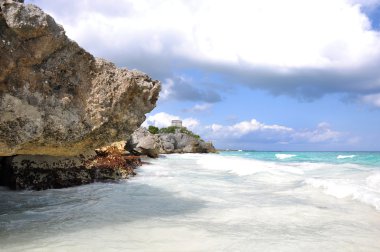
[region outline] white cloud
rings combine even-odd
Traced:
[[[137,67],[161,79],[166,79],[161,97],[165,98],[175,95],[178,100],[189,99],[211,103],[220,100],[220,95],[194,87],[197,83],[178,85],[172,78],[182,70],[191,69],[210,72],[225,77],[229,82],[245,84],[253,88],[265,89],[277,95],[282,94],[303,98],[317,98],[329,93],[369,94],[379,92],[380,88],[378,65],[380,61],[380,33],[371,29],[371,23],[361,7],[378,5],[379,0],[289,0],[285,1],[271,0],[235,0],[206,0],[202,1],[172,0],[161,1],[143,0],[94,1],[40,0],[28,0],[39,5],[51,13],[65,28],[69,36],[97,56],[104,57],[121,65]],[[186,96],[190,85],[193,89],[190,96]]]
[[[212,106],[212,104],[208,103],[204,103],[202,104],[196,104],[192,107],[190,109],[186,109],[185,112],[189,112],[193,113],[206,111],[210,109]]]
[[[192,130],[196,128],[199,124],[199,121],[193,118],[186,118],[184,119],[183,120],[183,126],[184,126]]]
[[[173,115],[164,112],[160,112],[153,115],[149,115],[145,121],[142,125],[142,126],[147,127],[151,125],[154,126],[161,128],[170,126],[172,120],[181,120],[181,118],[177,116]],[[184,126],[192,130],[192,129],[196,128],[199,124],[199,121],[193,118],[184,118],[183,120],[182,118],[183,126]]]
[[[183,1],[174,0],[162,1],[140,0],[119,0],[117,6],[129,6],[130,11],[124,15],[113,15],[109,11],[102,12],[104,3],[100,2],[76,4],[75,8],[82,8],[83,12],[77,16],[77,22],[71,24],[67,21],[73,17],[59,15],[59,10],[56,10],[58,16],[65,25],[68,35],[80,41],[87,42],[88,37],[96,36],[99,45],[113,48],[118,51],[129,51],[137,48],[155,55],[170,53],[186,58],[211,62],[224,62],[232,64],[247,63],[251,65],[285,67],[323,67],[356,65],[379,53],[379,39],[377,33],[370,31],[370,25],[366,16],[362,14],[358,6],[343,0],[290,0],[286,1],[270,0],[265,1],[257,0],[237,0],[232,2],[227,0]]]
[[[290,127],[275,124],[271,125],[265,124],[253,119],[249,121],[243,121],[236,124],[227,126],[216,124],[206,126],[207,131],[205,133],[208,138],[216,140],[226,139],[235,140],[242,140],[253,139],[253,141],[268,141],[272,143],[286,144],[293,143],[327,143],[331,142],[344,141],[347,134],[338,131],[332,130],[329,124],[325,122],[319,123],[315,129],[310,130],[306,129],[304,130],[294,129]]]
[[[262,132],[278,134],[293,132],[293,129],[291,128],[279,125],[267,125],[260,122],[254,119],[248,121],[243,121],[230,126],[225,126],[217,124],[213,124],[209,126],[206,126],[206,128],[211,130],[211,134],[212,138],[216,138],[221,137],[223,138],[238,137],[238,138],[251,133],[258,132]]]
[[[373,94],[361,96],[359,99],[366,104],[368,104],[368,105],[380,108],[380,93],[376,93],[378,94]]]
[[[294,141],[303,141],[312,143],[316,143],[334,141],[332,142],[341,140],[341,137],[345,135],[344,133],[332,130],[329,124],[325,122],[323,122],[318,124],[317,128],[314,130],[305,130],[293,133],[291,137],[292,137]]]
[[[261,123],[254,119],[250,120],[252,121],[245,121],[235,124],[229,128],[233,131],[237,131],[240,136],[241,133],[241,135],[249,133],[255,131],[265,131],[284,132],[290,132],[294,130],[292,129],[284,126],[276,125],[268,125]]]

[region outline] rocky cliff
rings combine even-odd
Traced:
[[[101,59],[95,58],[67,37],[62,26],[55,23],[54,19],[34,5],[27,5],[9,0],[0,0],[0,156],[9,156],[17,154],[40,155],[71,156],[80,154],[106,144],[126,138],[130,134],[145,120],[145,114],[153,109],[157,100],[160,88],[159,82],[153,80],[147,75],[138,71],[116,68],[114,64]]]
[[[146,155],[150,157],[156,157],[160,154],[183,153],[215,153],[217,152],[214,146],[210,142],[206,142],[193,136],[183,133],[172,133],[152,134],[144,128],[139,128],[129,137],[126,143],[126,150],[136,155]]]
[[[145,119],[145,113],[150,112],[155,106],[160,89],[160,83],[141,72],[124,68],[118,68],[113,64],[102,59],[95,58],[66,36],[63,27],[57,24],[53,18],[34,5],[19,3],[23,1],[0,0],[0,185],[13,183],[15,188],[41,188],[60,187],[82,183],[80,172],[91,173],[91,168],[96,174],[87,176],[83,183],[102,178],[101,174],[105,174],[106,169],[117,168],[119,173],[128,168],[127,159],[123,158],[119,162],[114,161],[124,155],[96,155],[94,149],[126,138],[139,127]],[[73,182],[50,183],[51,180],[59,181],[66,179]],[[107,165],[102,164],[106,156],[110,159]],[[33,181],[43,181],[36,187]],[[115,166],[112,160],[119,164]],[[108,175],[102,177],[107,179]]]

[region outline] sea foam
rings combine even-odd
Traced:
[[[305,180],[305,184],[309,185],[313,187],[322,189],[325,194],[333,196],[339,199],[348,198],[358,201],[365,204],[373,206],[376,210],[380,211],[380,173],[376,173],[369,176],[364,179],[356,178],[358,179],[346,179],[344,178],[340,179],[338,178],[330,179],[310,178]]]
[[[296,157],[296,155],[292,154],[275,154],[275,156],[276,158],[281,160],[286,159],[293,158],[291,157]]]
[[[116,183],[96,183],[80,187],[34,192],[18,192],[0,190],[0,198],[8,199],[0,202],[0,248],[5,251],[95,251],[99,250],[132,251],[175,251],[178,247],[183,251],[279,251],[286,252],[317,251],[331,252],[340,251],[380,252],[380,228],[378,196],[380,184],[380,173],[378,167],[365,167],[347,162],[343,164],[315,162],[288,162],[284,160],[275,160],[273,153],[268,153],[272,161],[257,160],[243,153],[233,152],[241,156],[191,154],[167,155],[162,158],[150,160],[137,170],[138,175],[124,182]],[[336,154],[331,154],[332,159],[336,161]]]
[[[337,159],[344,159],[353,158],[357,155],[339,155],[338,154]]]
[[[242,176],[247,175],[251,175],[259,173],[267,173],[279,175],[286,174],[303,174],[303,169],[294,165],[281,164],[281,163],[251,159],[238,157],[227,157],[215,155],[207,155],[197,158],[197,162],[202,168],[207,169],[212,169],[216,170],[225,171],[236,174]]]
[[[288,163],[257,160],[248,158],[212,155],[194,155],[190,156],[196,160],[199,169],[216,170],[235,174],[239,176],[254,176],[251,178],[264,182],[276,184],[284,184],[302,182],[315,188],[322,189],[325,194],[333,196],[339,199],[349,198],[374,207],[376,210],[380,210],[380,173],[370,173],[368,169],[356,164],[344,164],[312,163],[304,162]],[[290,154],[275,154],[278,155],[285,155],[296,156]],[[317,173],[317,178],[313,177]]]

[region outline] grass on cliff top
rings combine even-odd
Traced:
[[[149,126],[148,129],[149,132],[153,134],[163,134],[172,133],[176,133],[177,128],[181,134],[182,133],[193,137],[197,139],[202,140],[199,135],[196,134],[189,130],[185,127],[170,126],[168,127],[160,128],[153,126]]]

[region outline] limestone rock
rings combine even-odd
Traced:
[[[125,148],[126,142],[127,141],[119,141],[117,142],[111,143],[110,145],[104,146],[100,148],[96,149],[95,148],[95,152],[99,154],[100,153],[107,153],[111,150],[110,149],[116,150],[121,153],[124,154],[128,153],[127,152]]]
[[[184,133],[172,133],[158,134],[154,135],[152,134],[144,128],[140,128],[135,131],[127,141],[126,145],[126,149],[130,152],[137,155],[147,155],[151,157],[156,157],[160,154],[181,153],[216,153],[216,150],[212,144]]]
[[[166,134],[159,134],[160,149],[160,153],[164,154],[175,153],[216,153],[216,150],[212,144],[212,143],[205,142],[202,140],[186,134],[184,133],[170,133]]]
[[[61,188],[91,183],[97,181],[102,181],[124,179],[135,175],[134,169],[141,165],[141,160],[137,157],[128,156],[121,152],[114,145],[98,153],[90,152],[85,155],[81,155],[76,157],[61,157],[41,155],[20,155],[0,158],[0,164],[4,164],[2,168],[0,166],[0,186],[7,186],[13,189],[25,189],[40,190],[52,188]]]
[[[159,153],[159,149],[158,138],[154,135],[149,132],[144,128],[139,128],[130,136],[126,144],[126,149],[133,154],[142,155],[146,155],[150,157],[154,158],[158,157]]]
[[[95,58],[67,37],[62,26],[55,23],[54,19],[34,5],[25,5],[16,1],[8,0],[0,0],[0,156],[9,156],[18,154],[37,155],[74,156],[110,143],[126,139],[145,119],[145,114],[154,109],[160,89],[160,83],[152,79],[144,73],[116,68],[115,65],[102,59]]]

